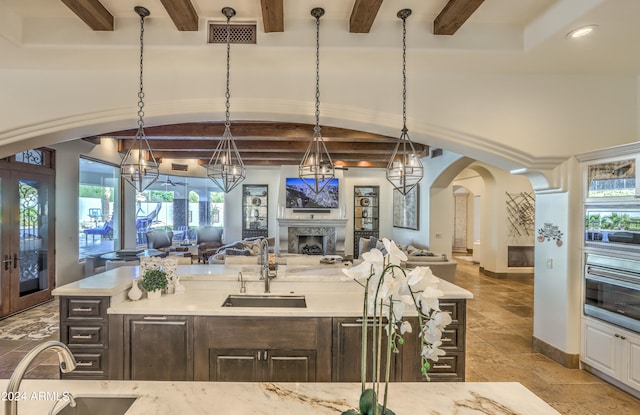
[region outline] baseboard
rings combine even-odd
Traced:
[[[532,339],[532,348],[534,352],[540,353],[565,367],[572,369],[578,369],[580,361],[579,354],[569,354],[533,336]]]
[[[640,391],[635,389],[604,373],[598,370],[583,362],[582,363],[582,368],[586,371],[604,380],[627,393],[628,393],[636,398],[640,399]]]
[[[498,273],[491,271],[485,269],[484,267],[480,266],[479,271],[486,276],[491,278],[500,279],[529,279],[534,277],[534,273]]]

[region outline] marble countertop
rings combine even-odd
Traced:
[[[55,289],[53,295],[78,296],[112,296],[109,314],[135,314],[249,316],[261,315],[319,317],[342,316],[357,316],[361,315],[362,288],[354,282],[340,280],[341,272],[339,268],[327,267],[281,266],[278,271],[278,277],[271,281],[270,295],[305,295],[307,308],[229,307],[221,307],[227,295],[240,295],[240,284],[237,280],[237,272],[242,272],[247,287],[246,295],[264,294],[264,281],[259,280],[259,268],[255,266],[192,265],[177,267],[181,283],[187,288],[184,295],[165,294],[158,300],[142,299],[138,301],[129,301],[124,294],[131,286],[132,281],[138,277],[138,268],[134,266],[124,266]],[[438,286],[444,293],[443,299],[472,298],[472,293],[441,279]]]
[[[37,415],[46,414],[54,403],[55,396],[68,392],[75,396],[138,397],[125,415],[222,414],[240,414],[263,415],[283,414],[336,415],[357,405],[360,392],[360,383],[247,383],[181,382],[57,380],[23,380],[20,390],[23,398],[18,404],[19,413],[25,415]],[[492,414],[514,415],[518,414],[559,415],[554,409],[519,383],[510,382],[506,383],[486,382],[482,383],[394,383],[390,384],[388,405],[397,415],[430,414],[448,414],[465,415]],[[4,391],[8,382],[3,380],[0,386]]]

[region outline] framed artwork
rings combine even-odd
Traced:
[[[404,196],[396,189],[393,190],[393,227],[410,229],[415,230],[419,230],[419,187],[417,186]]]

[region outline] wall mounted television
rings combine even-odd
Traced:
[[[331,179],[322,192],[317,194],[304,182],[299,178],[286,178],[285,184],[286,190],[286,208],[293,208],[333,209],[338,208],[339,194],[339,183],[337,178]]]

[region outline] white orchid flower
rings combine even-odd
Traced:
[[[434,311],[431,317],[432,319],[439,328],[443,328],[451,323],[452,321],[451,315],[447,312],[439,311]]]
[[[385,248],[388,254],[389,262],[393,265],[400,265],[402,261],[406,261],[407,257],[405,253],[397,247],[397,245],[392,241],[386,238],[383,238],[382,241]]]
[[[447,354],[445,352],[437,347],[441,345],[441,342],[437,342],[430,345],[423,346],[421,354],[424,357],[434,362],[438,361],[440,356]]]
[[[401,335],[405,334],[406,333],[411,333],[412,331],[412,327],[409,321],[404,321],[401,323],[400,330]]]
[[[439,306],[439,302],[438,298],[443,295],[442,291],[432,287],[428,287],[420,294],[420,299],[422,311],[427,315],[432,310],[440,310]]]
[[[368,278],[371,274],[371,264],[363,262],[356,266],[348,268],[343,268],[341,272],[345,275],[340,277],[343,280],[353,280],[364,279]]]
[[[407,282],[409,286],[414,286],[420,282],[427,274],[428,271],[430,271],[428,267],[416,267],[411,270],[407,276]]]

